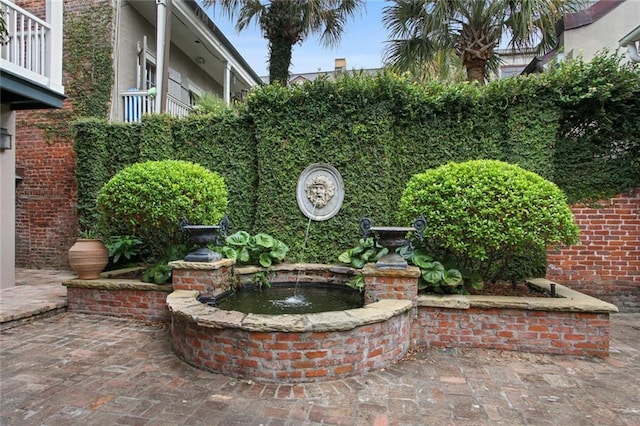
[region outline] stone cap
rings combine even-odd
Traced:
[[[362,269],[363,275],[368,276],[392,277],[405,278],[415,278],[420,277],[421,273],[420,267],[413,266],[409,266],[404,269],[382,269],[376,268],[375,263],[367,263]]]
[[[196,322],[199,326],[215,328],[236,328],[256,332],[320,332],[334,330],[347,330],[369,324],[381,322],[411,310],[413,306],[411,301],[403,300],[382,300],[356,309],[305,314],[285,314],[277,315],[247,314],[235,311],[228,311],[206,305],[197,300],[198,291],[178,290],[167,296],[167,305],[171,314]]]
[[[295,272],[299,271],[306,272],[328,272],[337,274],[354,275],[358,273],[358,270],[351,267],[339,265],[334,265],[311,263],[279,263],[266,268],[259,266],[236,266],[234,270],[236,274],[252,274],[258,272]]]
[[[62,285],[71,288],[103,289],[106,290],[127,290],[150,291],[157,291],[170,293],[173,289],[172,284],[164,284],[160,285],[152,283],[146,283],[136,279],[101,278],[89,280],[77,279],[69,280],[62,282]]]
[[[482,308],[509,308],[529,310],[556,311],[600,313],[611,313],[618,312],[618,308],[614,305],[571,289],[562,285],[554,283],[556,287],[556,294],[561,297],[556,298],[536,297],[491,296],[475,295],[418,295],[418,306],[424,306],[457,309]],[[552,282],[543,278],[526,280],[530,284],[549,292]]]
[[[216,270],[225,267],[234,265],[236,262],[236,260],[224,258],[219,260],[210,262],[190,262],[182,260],[173,261],[168,263],[169,267],[173,269],[203,270]]]

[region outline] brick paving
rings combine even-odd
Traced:
[[[485,350],[444,350],[426,349],[409,354],[405,359],[385,369],[358,377],[317,384],[263,384],[235,379],[195,369],[172,354],[167,327],[116,318],[70,313],[63,313],[0,331],[0,425],[376,425],[640,425],[640,314],[613,314],[611,355],[608,359],[583,358]]]
[[[613,316],[613,341],[610,358],[606,360],[483,350],[424,350],[413,353],[404,360],[386,369],[358,377],[318,384],[268,385],[234,379],[196,369],[179,360],[171,351],[167,329],[160,326],[101,316],[65,313],[0,332],[1,403],[0,422],[4,425],[282,425],[496,425],[640,425],[640,314],[617,314]]]
[[[66,288],[60,284],[64,281],[78,277],[73,271],[42,269],[27,269],[17,268],[16,273],[16,286],[0,290],[0,330],[13,327],[44,317],[64,312],[67,306],[66,293]]]

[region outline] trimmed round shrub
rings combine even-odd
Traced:
[[[450,163],[414,176],[409,181],[400,200],[399,214],[401,222],[408,223],[423,214],[428,224],[424,236],[428,247],[439,255],[450,255],[459,266],[479,274],[483,280],[509,279],[513,280],[527,277],[533,271],[540,271],[540,254],[550,245],[576,243],[580,231],[575,223],[564,194],[556,185],[536,174],[525,170],[518,166],[494,160],[475,160],[462,163]],[[523,273],[519,274],[509,265],[513,262],[519,263]],[[537,264],[529,265],[522,264],[529,258]]]
[[[206,225],[217,225],[224,215],[228,204],[228,195],[225,183],[221,176],[197,164],[184,161],[164,160],[138,163],[123,169],[115,175],[100,189],[97,199],[97,206],[100,217],[100,228],[105,235],[129,235],[139,237],[150,251],[151,258],[155,260],[163,256],[170,247],[181,242],[180,219],[185,216],[191,224]]]

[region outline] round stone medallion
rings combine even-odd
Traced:
[[[297,185],[296,196],[299,207],[304,215],[314,221],[324,221],[329,219],[335,215],[341,208],[344,196],[344,184],[340,173],[332,165],[321,163],[317,163],[309,166],[302,172],[298,180]]]

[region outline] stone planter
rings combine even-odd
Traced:
[[[99,278],[101,272],[108,263],[108,249],[102,241],[95,239],[77,239],[73,246],[69,249],[68,254],[69,263],[72,269],[78,274],[78,278],[89,280]]]

